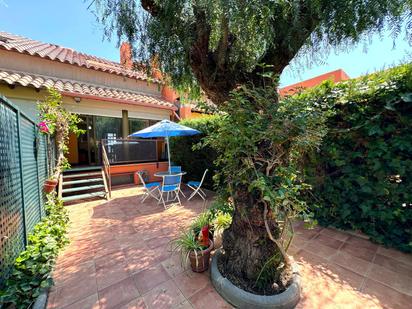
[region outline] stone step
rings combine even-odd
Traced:
[[[97,176],[101,176],[101,172],[92,172],[90,173],[86,173],[70,174],[65,174],[63,175],[63,179],[77,178],[88,177]]]
[[[66,202],[78,200],[91,198],[100,197],[105,198],[106,194],[105,192],[92,192],[94,193],[89,193],[77,195],[74,195],[62,197],[63,202]]]
[[[84,167],[74,167],[69,169],[65,171],[64,170],[64,174],[66,174],[82,172],[97,171],[102,169],[102,166],[86,166]]]
[[[63,181],[63,186],[70,185],[82,184],[89,183],[102,182],[103,180],[103,178],[101,177],[99,178],[92,178],[84,179],[69,181]]]
[[[97,185],[93,185],[77,187],[65,188],[63,188],[62,193],[71,193],[81,191],[91,190],[100,189],[104,189],[104,185],[103,184],[99,184]]]

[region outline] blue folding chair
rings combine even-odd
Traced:
[[[170,170],[172,173],[177,173],[182,171],[182,170],[181,166],[172,166],[171,165]]]
[[[137,174],[144,189],[144,194],[142,199],[141,202],[143,202],[150,196],[154,198],[158,201],[160,200],[160,197],[158,197],[154,195],[154,192],[158,191],[160,195],[160,189],[161,183],[159,182],[154,182],[146,183],[142,176],[142,172],[137,172]]]
[[[206,169],[203,174],[201,181],[189,181],[187,184],[188,187],[193,190],[192,194],[189,196],[188,200],[192,199],[197,193],[204,201],[206,197],[206,194],[201,188],[207,172],[208,172],[208,169]]]
[[[181,200],[180,202],[179,194],[182,176],[180,175],[167,175],[163,177],[163,184],[161,185],[160,192],[160,199],[158,203],[162,202],[164,206],[165,209],[167,209],[166,202],[173,202],[177,200],[178,200],[180,206],[181,204]],[[169,199],[169,195],[174,193],[175,195],[174,199]],[[165,202],[164,197],[164,193],[167,193],[167,199]]]
[[[178,173],[182,171],[182,167],[180,166],[171,166],[170,168],[170,172],[174,173]],[[181,189],[180,187],[179,191],[183,196],[184,197],[186,198],[186,196]]]

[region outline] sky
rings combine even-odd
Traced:
[[[119,54],[116,37],[110,41],[103,40],[103,27],[97,23],[95,17],[87,8],[91,0],[4,0],[0,0],[0,31],[4,31],[45,42],[72,48],[78,51],[112,60],[119,61]],[[388,35],[382,38],[374,36],[366,51],[363,45],[352,48],[348,51],[336,53],[332,51],[321,63],[314,64],[310,67],[299,65],[293,65],[286,68],[282,74],[280,80],[281,87],[331,71],[341,68],[352,78],[369,73],[410,60],[412,50],[402,35],[395,41],[395,46],[392,38]]]

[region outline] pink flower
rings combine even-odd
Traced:
[[[45,121],[41,121],[38,125],[40,132],[45,133],[49,133],[49,128],[46,122]]]

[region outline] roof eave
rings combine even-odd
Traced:
[[[137,101],[126,100],[122,99],[112,98],[101,97],[93,95],[82,94],[64,91],[60,93],[65,96],[74,97],[85,98],[93,100],[111,102],[127,104],[132,105],[136,105],[140,106],[153,108],[158,109],[164,109],[172,111],[177,111],[177,107],[175,106],[167,106],[157,105],[155,106],[151,104]]]

